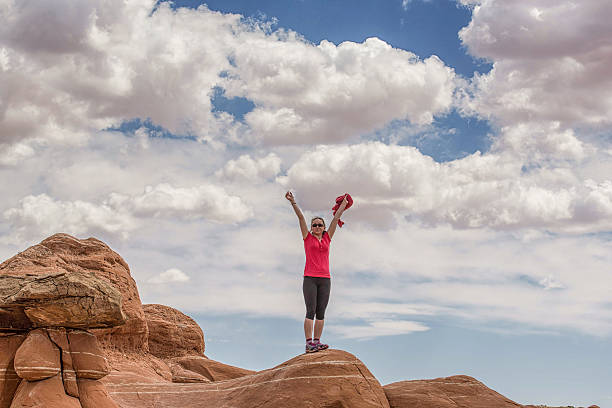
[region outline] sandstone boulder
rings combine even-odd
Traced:
[[[402,381],[389,384],[383,387],[391,408],[417,407],[422,408],[513,408],[522,407],[522,405],[514,402],[487,387],[472,377],[460,375],[456,376],[426,380]]]
[[[230,380],[205,384],[178,384],[162,382],[137,383],[126,381],[126,377],[109,376],[104,378],[109,393],[122,408],[169,407],[237,407],[298,408],[305,407],[340,408],[369,408],[390,407],[380,384],[372,375],[364,364],[351,354],[340,350],[327,350],[316,353],[300,355],[274,368]]]
[[[204,336],[202,330],[199,326],[193,319],[172,307],[156,304],[143,305],[143,309],[147,322],[149,333],[148,343],[150,353],[160,358],[177,357],[189,355],[203,355],[205,347],[204,342]]]
[[[14,395],[21,379],[17,374],[14,368],[14,357],[17,350],[21,345],[25,339],[25,335],[21,334],[0,334],[0,408],[9,408]]]
[[[42,380],[32,382],[25,380],[21,382],[16,392],[12,403],[11,408],[82,408],[78,398],[71,397],[65,394],[61,378],[58,374],[52,377]]]
[[[16,352],[14,362],[15,370],[18,376],[25,380],[34,381],[40,380],[52,377],[60,373],[61,369],[60,351],[50,340],[45,329],[37,329],[28,333],[27,337]]]
[[[90,273],[78,272],[52,272],[29,275],[11,275],[21,271],[18,269],[11,269],[12,264],[10,260],[0,265],[0,308],[4,309],[5,328],[54,327],[110,327],[123,324],[126,319],[121,310],[121,296],[119,292],[106,282]]]
[[[106,357],[100,347],[96,336],[86,331],[68,331],[67,334],[70,346],[70,351],[77,379],[99,379],[107,375],[110,371]]]
[[[79,276],[92,275],[107,282],[120,293],[122,298],[122,309],[126,317],[125,325],[96,331],[104,345],[125,350],[147,350],[147,327],[136,285],[131,275],[127,263],[115,252],[102,242],[94,238],[80,240],[66,234],[56,234],[31,247],[0,264],[0,276],[7,275],[24,277],[30,274],[32,279],[43,276],[63,274],[69,277],[74,273],[80,273]],[[57,313],[61,316],[66,308],[60,303],[67,300],[65,295],[63,300],[60,292],[49,305],[56,305],[48,312],[55,321],[51,326],[58,326],[88,328],[117,326],[116,318],[106,324],[85,326],[73,323],[63,324],[57,320]],[[103,310],[93,303],[89,308],[99,321]],[[0,309],[6,308],[0,301]],[[0,313],[0,322],[4,319]],[[5,293],[0,288],[0,294]],[[99,298],[109,298],[105,295]]]

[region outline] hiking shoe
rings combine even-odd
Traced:
[[[318,342],[313,344],[317,347],[317,351],[328,349],[329,345],[328,344],[320,343],[322,342]]]
[[[315,344],[311,342],[307,342],[305,348],[305,352],[307,353],[311,353],[319,351],[319,349],[316,344]]]

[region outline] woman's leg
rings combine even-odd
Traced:
[[[331,279],[327,278],[318,278],[317,293],[316,315],[316,319],[314,327],[314,339],[320,339],[323,330],[324,324],[324,316],[326,308],[328,304],[331,288]]]
[[[306,317],[304,323],[304,327],[305,337],[307,340],[312,338],[314,321],[317,304],[317,286],[315,280],[315,278],[306,276],[305,275],[303,283],[303,293],[305,301],[306,309]]]

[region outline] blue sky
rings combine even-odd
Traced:
[[[612,248],[612,104],[610,4],[604,0],[581,3],[516,0],[242,1],[181,2],[66,2],[6,4],[0,14],[0,177],[12,183],[0,200],[0,257],[7,258],[57,232],[102,239],[127,260],[144,303],[165,303],[193,316],[205,331],[207,356],[223,362],[257,370],[277,365],[303,351],[301,278],[304,258],[297,221],[283,194],[291,189],[306,216],[323,215],[329,220],[334,197],[348,191],[356,200],[331,245],[332,292],[323,340],[362,359],[382,383],[467,373],[518,403],[612,407],[612,311],[610,304]]]

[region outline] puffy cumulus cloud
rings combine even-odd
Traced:
[[[18,142],[18,143],[7,145],[0,144],[0,166],[15,166],[20,163],[25,159],[34,156],[35,150],[30,143]]]
[[[210,97],[222,71],[231,66],[227,58],[235,41],[234,31],[238,31],[240,16],[211,12],[204,6],[197,10],[185,9],[172,10],[167,3],[153,0],[72,2],[63,0],[58,2],[20,2],[5,0],[0,8],[0,107],[1,111],[0,130],[6,143],[29,137],[82,143],[92,129],[99,130],[132,118],[147,118],[175,133],[191,133],[203,138],[232,126],[232,121],[224,113],[212,114]]]
[[[295,190],[299,200],[307,209],[326,210],[330,201],[341,192],[350,191],[357,203],[345,216],[348,220],[353,212],[356,219],[365,219],[377,226],[396,215],[415,217],[428,224],[448,223],[458,228],[476,228],[485,227],[498,229],[535,228],[539,227],[559,231],[600,231],[612,228],[609,181],[582,181],[571,168],[545,165],[528,167],[511,155],[477,153],[462,159],[440,164],[412,147],[386,145],[375,142],[365,144],[342,146],[320,146],[302,155],[279,181],[284,186]]]
[[[434,55],[422,61],[413,53],[392,47],[378,38],[370,38],[361,43],[345,42],[338,45],[325,41],[315,46],[292,35],[276,34],[277,40],[272,42],[272,36],[255,33],[247,37],[234,54],[235,65],[230,71],[232,77],[225,86],[229,95],[246,97],[254,101],[257,107],[244,117],[254,133],[267,144],[294,144],[318,142],[338,142],[382,127],[393,119],[408,119],[414,123],[423,124],[432,122],[434,115],[445,111],[451,106],[454,87],[454,71]]]
[[[149,283],[157,284],[172,283],[182,283],[187,282],[191,279],[189,276],[179,269],[175,268],[171,268],[163,272],[148,280]]]
[[[94,235],[99,234],[126,237],[128,233],[137,227],[137,221],[129,214],[116,212],[112,207],[106,204],[96,204],[79,200],[73,201],[59,201],[45,194],[30,195],[22,199],[19,207],[4,210],[3,216],[11,225],[11,234],[2,238],[6,243],[18,242],[48,236],[58,232],[64,232],[75,235]]]
[[[487,74],[473,76],[471,95],[466,105],[467,109],[480,115],[492,118],[505,125],[521,122],[543,121],[560,122],[563,127],[579,125],[606,126],[612,125],[612,78],[609,74],[609,67],[612,63],[612,27],[608,21],[612,11],[612,3],[606,0],[596,0],[584,2],[545,0],[536,3],[526,0],[509,2],[496,0],[481,0],[474,6],[472,20],[459,34],[462,41],[472,55],[493,61],[493,69]]]
[[[223,167],[214,174],[221,179],[232,181],[241,181],[250,182],[263,181],[274,177],[280,173],[282,160],[274,153],[270,153],[266,156],[258,159],[254,159],[248,154],[240,156],[238,159],[228,161]]]
[[[523,123],[502,127],[499,134],[492,147],[492,151],[515,154],[520,161],[526,164],[535,163],[547,163],[558,164],[562,162],[579,162],[595,152],[594,146],[580,140],[576,135],[574,130],[569,128],[562,129],[559,122],[551,122],[539,123]]]
[[[175,134],[192,135],[220,147],[230,143],[248,144],[263,140],[268,143],[290,144],[326,140],[339,141],[383,126],[393,119],[409,119],[416,123],[430,123],[434,115],[450,108],[454,86],[454,72],[435,56],[420,61],[413,53],[397,49],[373,37],[360,44],[346,42],[337,46],[325,40],[316,46],[285,30],[272,31],[267,24],[242,20],[241,16],[210,11],[205,7],[172,9],[169,3],[152,0],[71,2],[22,2],[3,0],[0,12],[0,130],[3,135],[2,143],[11,144],[27,138],[38,138],[49,142],[84,144],[94,131],[114,126],[134,118],[148,119]],[[224,89],[228,97],[243,96],[255,102],[255,109],[246,116],[245,125],[226,112],[213,110],[211,99],[217,89]]]
[[[223,188],[212,185],[203,185],[187,188],[174,187],[167,184],[160,184],[155,186],[148,186],[142,194],[128,195],[113,193],[106,199],[98,203],[79,200],[65,201],[54,199],[46,194],[30,195],[20,200],[18,207],[10,208],[3,212],[4,219],[10,224],[11,234],[5,236],[4,241],[12,243],[53,234],[60,231],[76,235],[99,234],[112,237],[127,238],[130,233],[145,226],[147,220],[159,218],[191,221],[201,219],[221,223],[239,223],[253,216],[252,210],[238,197],[227,194]]]
[[[140,217],[154,217],[176,218],[189,220],[201,218],[218,222],[231,223],[244,221],[253,215],[252,211],[239,197],[230,195],[221,187],[213,185],[203,185],[186,188],[175,187],[168,184],[161,184],[154,186],[147,186],[142,194],[130,196],[119,194],[111,194],[108,200],[109,205],[116,209],[130,213]]]

